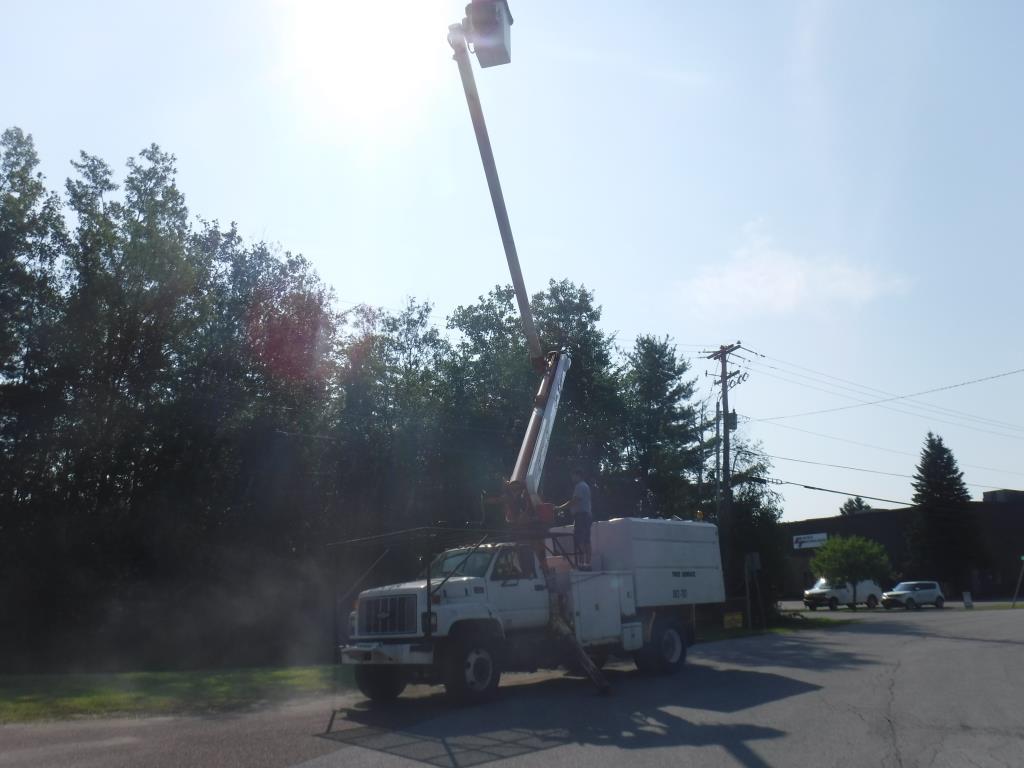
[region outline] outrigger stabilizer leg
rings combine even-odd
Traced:
[[[553,615],[550,622],[552,629],[569,644],[576,656],[577,660],[597,689],[600,694],[607,694],[610,690],[610,685],[601,671],[594,663],[583,647],[578,642],[575,634],[561,616]]]

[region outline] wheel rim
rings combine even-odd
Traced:
[[[467,687],[475,691],[482,691],[487,689],[493,676],[493,663],[490,653],[484,648],[474,648],[466,655],[464,663],[464,677]]]
[[[668,664],[674,664],[678,662],[682,654],[682,641],[678,632],[674,629],[667,629],[663,634],[661,638],[661,651],[662,657]]]

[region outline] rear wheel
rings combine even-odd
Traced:
[[[828,607],[830,611],[837,611],[839,603],[836,597],[831,597],[828,602]]]
[[[355,680],[358,688],[368,699],[378,702],[392,701],[400,695],[406,686],[406,679],[402,672],[399,668],[390,666],[358,665],[355,669]]]
[[[668,675],[679,671],[685,662],[687,652],[684,631],[680,622],[672,618],[657,618],[652,628],[651,641],[633,655],[638,669],[642,672]]]
[[[935,599],[934,605],[938,609],[942,609],[944,606],[944,598],[940,596]]]
[[[877,608],[878,604],[878,599],[873,595],[869,595],[866,601],[866,607],[869,609],[873,609]]]
[[[497,656],[497,643],[483,632],[470,632],[456,638],[450,647],[444,681],[447,694],[457,702],[467,704],[476,703],[487,699],[494,695],[499,683],[501,672]]]

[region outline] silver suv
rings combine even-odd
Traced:
[[[944,607],[945,598],[938,583],[934,581],[909,581],[899,583],[891,590],[884,593],[881,601],[884,608],[903,607],[908,610],[920,608],[924,605],[932,605],[940,609]]]

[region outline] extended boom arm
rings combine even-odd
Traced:
[[[448,37],[461,78],[476,138],[523,325],[532,364],[543,376],[513,472],[506,489],[506,516],[511,522],[532,517],[540,500],[538,490],[554,422],[566,373],[571,364],[571,357],[565,352],[554,352],[544,355],[531,311],[514,240],[469,56],[469,44],[482,30],[473,29],[471,5],[467,9],[467,18],[460,24],[450,25]]]

